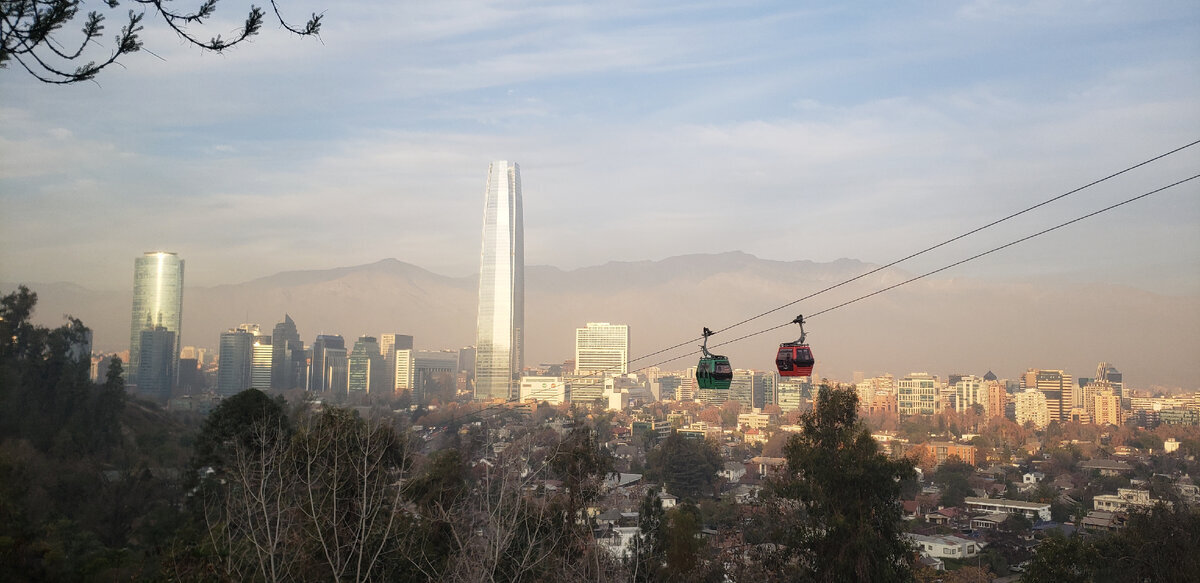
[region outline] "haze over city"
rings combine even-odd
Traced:
[[[1200,184],[1200,3],[1189,1],[752,2],[453,0],[443,2],[194,0],[118,2],[0,0],[0,542],[0,581],[805,581],[921,582],[1200,581]]]

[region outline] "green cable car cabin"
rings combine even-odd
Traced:
[[[697,382],[700,389],[729,390],[733,376],[733,371],[728,359],[724,356],[718,355],[706,355],[700,359],[696,371]]]
[[[700,389],[729,390],[733,376],[732,368],[727,357],[710,353],[707,348],[707,338],[714,334],[709,328],[703,327],[703,335],[702,356],[697,366],[696,373],[697,384]]]

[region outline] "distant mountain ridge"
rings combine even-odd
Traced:
[[[818,360],[817,374],[847,380],[855,369],[870,375],[925,370],[942,376],[954,372],[981,374],[990,369],[1010,379],[1029,367],[1064,369],[1077,376],[1090,376],[1101,359],[1115,364],[1133,386],[1167,385],[1197,388],[1192,368],[1200,351],[1200,298],[1168,296],[1113,285],[1052,285],[953,278],[924,280],[816,317],[806,326]],[[590,321],[630,324],[632,355],[642,355],[698,337],[703,326],[719,329],[867,272],[876,266],[848,258],[830,262],[764,260],[742,252],[677,256],[655,261],[616,262],[570,270],[541,266],[526,266],[526,364],[560,362],[573,356],[574,329]],[[307,345],[319,333],[342,334],[351,344],[357,336],[393,332],[413,335],[421,349],[456,348],[473,344],[477,301],[476,277],[446,277],[396,259],[332,269],[282,272],[237,284],[185,288],[183,343],[216,349],[220,332],[244,322],[258,323],[266,334],[289,313]],[[711,339],[710,346],[769,328],[782,327],[720,348],[739,367],[770,369],[775,345],[798,336],[798,328],[786,325],[798,313],[810,314],[910,277],[901,270],[887,269],[814,298],[780,310]],[[68,312],[94,329],[97,349],[122,350],[128,347],[131,292],[97,292],[69,283],[30,285],[39,295],[38,322],[56,326]],[[632,363],[631,369],[648,366],[694,349],[681,349]],[[689,367],[690,356],[661,364],[667,370]]]

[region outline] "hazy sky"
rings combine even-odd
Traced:
[[[186,259],[188,285],[229,284],[285,270],[336,267],[394,257],[452,276],[477,270],[484,181],[490,159],[520,162],[524,185],[527,263],[572,267],[734,249],[777,260],[854,258],[878,264],[1200,138],[1200,4],[1192,0],[1153,2],[649,2],[429,2],[282,0],[282,8],[299,22],[313,10],[326,13],[321,40],[293,37],[269,24],[253,43],[216,56],[185,45],[148,20],[144,51],[103,72],[97,82],[61,87],[39,84],[14,65],[0,75],[0,281],[72,281],[89,287],[122,289],[131,285],[133,258],[147,250],[176,250]],[[1200,180],[972,265],[955,274],[1048,277],[1117,282],[1165,293],[1200,293]],[[1199,172],[1199,146],[905,268],[919,272]],[[249,5],[227,0],[202,36],[229,35]]]

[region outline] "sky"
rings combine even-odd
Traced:
[[[880,264],[1200,139],[1200,4],[1193,1],[879,2],[428,2],[281,0],[282,13],[299,23],[312,11],[325,14],[320,39],[291,36],[270,20],[253,42],[215,55],[178,41],[159,21],[146,20],[145,51],[126,56],[92,82],[63,87],[40,84],[15,65],[0,73],[0,282],[73,282],[94,289],[128,289],[135,257],[148,250],[175,250],[187,261],[187,284],[206,286],[241,282],[283,271],[357,265],[392,257],[453,277],[477,271],[484,188],[489,160],[515,160],[522,167],[527,263],[571,269],[604,263],[740,250],[768,259],[830,261],[846,257]],[[949,275],[1114,283],[1171,295],[1200,295],[1200,179],[956,269]],[[904,265],[912,273],[932,269],[1200,172],[1198,145]],[[226,0],[199,36],[230,35],[250,5]]]

